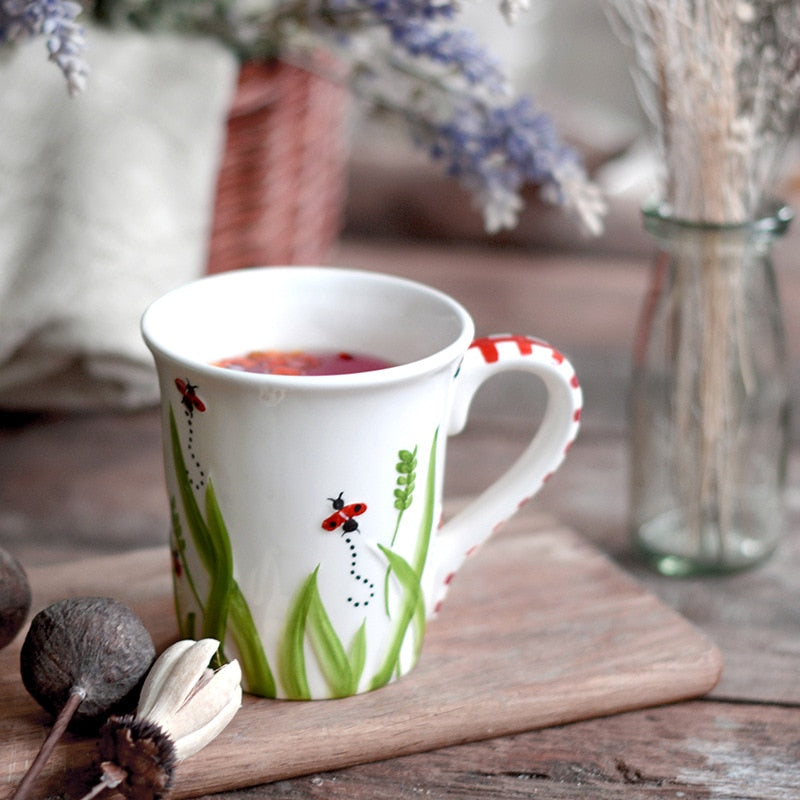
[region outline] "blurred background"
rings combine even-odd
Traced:
[[[553,117],[563,137],[583,155],[587,168],[608,194],[610,206],[604,235],[599,239],[577,237],[574,221],[536,201],[535,190],[528,193],[529,206],[516,229],[486,238],[481,219],[472,208],[469,198],[432,167],[423,153],[410,152],[398,131],[393,138],[371,123],[359,120],[349,166],[350,182],[346,220],[348,233],[482,240],[498,245],[510,244],[636,250],[648,245],[637,221],[641,200],[652,191],[653,181],[646,129],[627,64],[625,49],[613,31],[601,4],[579,0],[531,0],[529,9],[520,13],[513,27],[500,18],[493,3],[470,2],[464,5],[464,21],[485,41],[491,51],[502,58],[517,92],[531,95],[538,105]]]
[[[582,431],[568,463],[536,502],[619,556],[625,553],[627,389],[638,314],[645,295],[653,241],[643,232],[639,208],[654,186],[652,154],[622,47],[599,4],[578,0],[535,0],[511,28],[490,3],[469,2],[464,18],[506,62],[517,91],[532,95],[584,158],[589,172],[607,195],[609,209],[604,232],[598,237],[583,236],[572,218],[538,200],[535,188],[526,192],[527,205],[515,229],[488,236],[468,194],[411,146],[403,132],[366,119],[355,105],[305,84],[294,72],[281,79],[312,158],[299,172],[268,167],[269,217],[251,227],[278,237],[262,250],[240,247],[243,211],[227,205],[256,172],[252,148],[268,143],[282,168],[298,136],[269,134],[274,90],[268,89],[262,118],[258,89],[239,99],[228,120],[230,141],[245,137],[208,181],[218,182],[210,269],[261,263],[326,263],[397,273],[433,284],[466,303],[481,334],[506,330],[532,333],[555,343],[574,362],[587,398]],[[169,182],[166,192],[135,169],[145,144],[172,165],[184,158],[195,181],[185,142],[170,130],[148,137],[135,127],[142,116],[156,112],[135,93],[158,86],[166,96],[164,113],[175,114],[170,82],[188,69],[185,52],[163,51],[154,75],[143,74],[138,39],[130,56],[108,58],[108,42],[98,34],[92,36],[93,82],[80,98],[67,98],[61,78],[33,43],[20,48],[19,67],[29,81],[37,64],[43,75],[34,93],[26,86],[17,107],[6,89],[0,136],[23,152],[28,144],[12,114],[33,94],[44,111],[35,128],[46,133],[26,162],[0,147],[0,166],[7,177],[0,224],[6,244],[19,230],[18,215],[32,210],[38,226],[0,268],[0,541],[32,561],[158,543],[167,535],[153,366],[139,336],[138,319],[148,300],[207,269],[193,228],[195,259],[170,273],[176,254],[185,254],[178,225],[163,225],[163,214],[185,210],[197,197],[196,184],[179,184],[168,171],[156,177]],[[462,497],[475,492],[502,469],[520,442],[521,394],[515,379],[498,379],[481,391],[473,410],[474,427],[452,441],[452,463],[465,465],[451,477],[450,494]],[[121,132],[122,160],[92,146],[71,174],[49,135],[77,106],[99,114],[105,141]],[[800,320],[791,310],[800,293],[794,261],[799,233],[796,224],[775,249],[775,262],[784,304],[795,400],[800,397]],[[233,66],[224,64],[195,107],[185,107],[188,127],[215,105],[224,125]],[[139,186],[135,213],[123,214],[111,201],[122,174]],[[82,273],[88,217],[101,213],[91,269]],[[787,201],[797,196],[792,157],[779,181]],[[87,176],[106,192],[99,202],[74,186]],[[64,246],[54,222],[66,213],[74,216],[64,228],[74,237]],[[789,507],[800,514],[800,493],[790,480]],[[339,123],[345,130],[343,151],[330,146]],[[93,124],[75,125],[74,140],[82,144]],[[208,52],[193,53],[192,69],[209,65]],[[13,75],[16,62],[5,60],[0,82]],[[116,88],[127,101],[103,99]],[[330,159],[330,178],[317,166]]]

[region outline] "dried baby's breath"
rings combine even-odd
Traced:
[[[796,121],[800,96],[800,4],[792,0],[609,0],[610,15],[621,38],[630,44],[634,62],[633,75],[643,109],[654,127],[663,159],[663,197],[678,218],[722,224],[740,223],[754,219],[766,196],[772,192],[776,168]]]

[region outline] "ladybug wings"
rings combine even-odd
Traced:
[[[325,519],[321,526],[324,530],[333,531],[353,518],[362,514],[368,509],[365,503],[353,503],[336,510],[329,517]]]
[[[190,383],[188,379],[184,380],[180,378],[175,378],[175,384],[182,396],[181,402],[190,413],[195,409],[201,412],[205,411],[206,407],[202,400],[197,396],[196,392],[197,386]]]

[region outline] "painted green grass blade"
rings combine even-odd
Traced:
[[[412,562],[420,578],[426,561],[433,526],[436,468],[436,450],[439,431],[437,426],[430,451],[425,491],[425,503],[414,555]],[[413,451],[400,451],[399,456],[404,463],[408,465],[409,472],[407,476],[409,481],[413,481],[410,485],[408,494],[404,499],[403,507],[399,511],[397,522],[390,546],[394,545],[402,516],[405,510],[411,505],[413,488],[415,488],[417,455],[418,446],[416,444]],[[384,603],[386,615],[390,617],[389,594],[389,585],[391,570],[391,564],[386,572],[384,580]]]
[[[434,527],[434,516],[436,485],[437,448],[439,428],[437,427],[431,444],[425,490],[424,510],[420,525],[416,548],[412,562],[412,567],[419,581],[421,581],[427,558]],[[426,612],[423,598],[421,596],[420,605],[415,608],[413,619],[415,634],[415,660],[419,658],[422,647],[426,624]]]
[[[414,570],[420,579],[427,559],[434,522],[434,515],[436,480],[437,445],[439,432],[439,428],[437,427],[431,444],[425,490],[424,512],[421,521],[415,552],[411,562]]]
[[[395,669],[399,667],[399,654],[409,626],[413,619],[415,634],[415,659],[419,656],[424,635],[426,620],[424,600],[420,582],[427,558],[434,522],[437,450],[439,428],[437,428],[431,444],[425,488],[424,508],[414,553],[411,565],[397,554],[382,545],[378,545],[389,561],[386,578],[394,571],[403,589],[403,598],[393,637],[384,662],[373,678],[371,688],[377,688],[388,683]]]
[[[209,573],[213,570],[214,552],[209,531],[196,500],[188,478],[188,472],[183,455],[173,411],[170,407],[169,415],[171,448],[173,457],[175,476],[182,505],[186,518],[189,531],[203,565]]]
[[[281,646],[278,666],[281,683],[288,699],[310,699],[310,690],[308,685],[304,646],[308,613],[316,586],[316,581],[319,565],[302,585],[288,613]]]
[[[367,642],[366,635],[366,620],[365,618],[352,640],[348,652],[348,656],[351,672],[353,677],[354,691],[357,691],[364,669],[366,661]]]
[[[357,688],[354,684],[350,661],[323,605],[315,579],[311,593],[307,628],[310,640],[320,668],[332,695],[337,698],[354,694]]]
[[[248,605],[238,585],[234,582],[231,593],[229,610],[230,632],[238,651],[241,666],[249,691],[264,697],[276,697],[276,683]]]
[[[187,544],[184,536],[180,517],[177,511],[176,499],[172,496],[170,502],[172,534],[173,558],[177,559],[177,565],[179,565],[181,573],[181,578],[185,578],[190,592],[198,606],[202,608],[202,604],[197,587],[195,583],[186,558],[186,550]],[[178,568],[173,565],[173,569]]]
[[[227,597],[232,581],[232,559],[229,540],[210,481],[206,493],[206,511],[210,524],[203,516],[189,481],[173,410],[169,408],[170,434],[176,481],[188,528],[198,554],[208,574],[210,585],[208,598],[203,607],[203,636],[217,638],[220,642],[224,641],[227,612]]]
[[[211,587],[207,604],[199,603],[204,609],[203,635],[211,635],[223,642],[225,638],[225,627],[221,622],[226,621],[240,655],[243,671],[252,690],[265,696],[276,696],[275,682],[247,603],[233,577],[233,562],[229,535],[210,480],[206,496],[206,506],[209,522],[203,517],[188,478],[174,414],[171,408],[169,415],[171,445],[175,469],[175,476],[189,532],[201,561],[209,576]]]
[[[179,627],[180,638],[196,639],[195,627],[196,615],[193,611],[187,612],[185,618],[181,605],[179,586],[179,580],[185,580],[197,606],[201,609],[203,605],[186,558],[186,541],[183,534],[182,525],[177,509],[177,502],[175,496],[170,496],[171,529],[171,545],[173,549],[173,601]]]
[[[228,610],[233,581],[233,558],[229,535],[216,498],[216,494],[210,478],[206,490],[205,498],[207,527],[214,552],[214,567],[210,576],[211,582],[208,600],[206,606],[203,627],[204,636],[214,638],[224,644],[227,625]]]
[[[425,616],[424,600],[418,575],[412,566],[398,554],[379,544],[379,548],[383,552],[403,590],[403,600],[396,620],[394,633],[383,663],[372,679],[371,689],[379,688],[389,682],[399,662],[400,653],[410,622],[414,619],[416,628],[421,624],[424,632]],[[419,641],[416,646],[418,652]]]

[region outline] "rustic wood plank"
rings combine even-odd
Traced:
[[[722,677],[711,696],[744,702],[800,704],[800,681],[796,680],[800,654],[800,568],[800,506],[797,489],[800,484],[800,448],[790,451],[785,532],[777,555],[755,569],[729,576],[680,579],[659,576],[644,566],[632,555],[627,530],[627,452],[624,440],[615,436],[581,434],[560,470],[533,501],[537,510],[551,513],[604,552],[648,590],[703,630],[720,647],[725,665]],[[510,452],[519,445],[512,422],[479,420],[474,430],[468,430],[451,441],[450,464],[465,465],[480,461],[489,473],[499,469]],[[475,470],[455,468],[451,476],[463,493],[476,492],[482,479]]]
[[[580,537],[540,515],[523,513],[464,567],[455,580],[441,615],[431,623],[420,664],[410,676],[381,690],[356,697],[315,703],[294,703],[248,698],[229,729],[198,758],[180,767],[174,796],[187,797],[432,749],[696,696],[708,691],[719,677],[719,652],[705,636],[641,588]],[[109,593],[130,603],[142,616],[161,647],[175,636],[171,614],[167,551],[160,549],[31,571],[35,608],[66,594]],[[0,703],[9,710],[0,751],[0,767],[12,778],[32,757],[43,731],[44,715],[24,693],[15,670],[16,646],[0,654]],[[85,773],[94,753],[91,742],[70,738],[63,744],[43,785],[52,789],[63,781],[63,763]]]
[[[598,800],[681,798],[724,798],[778,800],[800,796],[800,754],[796,745],[798,709],[772,706],[751,706],[705,701],[696,701],[566,725],[384,761],[215,795],[212,800],[313,800],[395,800],[399,798],[432,797],[442,800],[528,800],[532,797],[565,800],[583,797]]]

